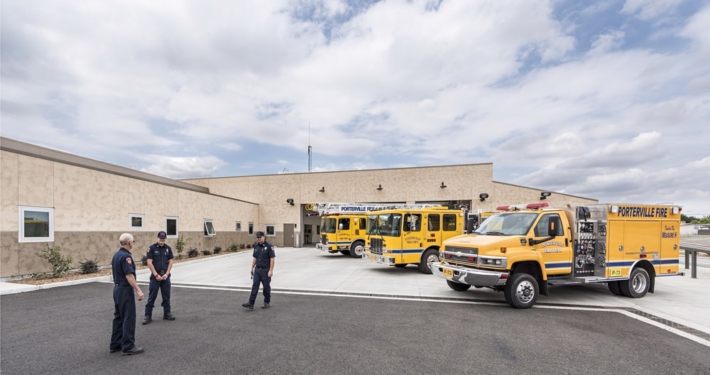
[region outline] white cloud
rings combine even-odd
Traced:
[[[210,177],[214,171],[227,164],[219,158],[212,156],[188,157],[169,157],[161,155],[150,155],[142,158],[151,163],[141,170],[145,172],[175,179],[186,178],[191,178]]]
[[[693,197],[710,212],[702,196],[709,191],[710,177],[692,167],[707,157],[710,90],[710,38],[705,25],[710,24],[710,6],[698,11],[677,28],[665,29],[666,36],[686,39],[670,49],[630,48],[626,41],[640,38],[629,18],[659,20],[676,11],[679,1],[627,1],[620,15],[628,21],[619,29],[594,28],[588,35],[596,35],[589,50],[580,50],[579,27],[554,18],[555,1],[443,1],[436,10],[428,0],[389,0],[353,9],[347,2],[334,0],[249,2],[135,1],[116,3],[75,1],[35,5],[19,1],[3,2],[2,135],[49,146],[102,160],[133,164],[162,175],[193,177],[230,173],[234,164],[247,168],[260,165],[246,157],[250,146],[261,141],[274,150],[305,150],[309,140],[317,154],[316,171],[494,161],[496,171],[515,170],[514,174],[497,174],[495,179],[601,198],[654,200],[660,186]],[[299,171],[285,155],[275,153],[267,168]],[[585,8],[570,4],[584,15],[605,14],[613,4],[601,1]],[[148,160],[137,157],[155,146],[170,150],[164,159]],[[655,180],[650,175],[674,177]],[[337,163],[325,159],[337,155]]]

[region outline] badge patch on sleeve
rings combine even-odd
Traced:
[[[132,259],[130,258],[126,258],[126,262],[129,264],[132,264]]]

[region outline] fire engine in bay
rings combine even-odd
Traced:
[[[666,205],[614,204],[597,204],[563,208],[549,208],[546,202],[525,205],[497,207],[500,212],[487,218],[473,233],[452,238],[444,242],[439,254],[439,261],[431,264],[434,275],[445,279],[450,288],[457,291],[466,291],[472,286],[479,288],[486,287],[503,292],[506,302],[517,308],[531,308],[536,302],[539,294],[548,295],[548,286],[593,283],[606,283],[612,294],[641,299],[648,292],[654,292],[655,278],[679,275],[680,225],[681,207]]]

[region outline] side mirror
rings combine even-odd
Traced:
[[[553,237],[561,236],[562,234],[561,225],[561,221],[559,217],[551,217],[548,222],[548,236]]]

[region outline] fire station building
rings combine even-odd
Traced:
[[[497,206],[544,201],[553,206],[592,204],[598,200],[494,181],[492,163],[368,170],[300,173],[175,180],[6,138],[0,138],[0,278],[50,271],[52,267],[34,254],[45,246],[60,246],[63,255],[73,256],[75,268],[85,259],[96,260],[102,265],[109,265],[112,254],[119,248],[118,236],[126,231],[134,235],[139,250],[155,242],[157,231],[164,230],[168,233],[168,244],[174,248],[179,236],[188,242],[186,247],[200,250],[254,243],[254,232],[261,230],[267,234],[267,240],[278,246],[309,247],[317,241],[320,230],[320,219],[315,212],[307,211],[306,205],[317,202],[440,204],[459,209],[493,211]]]

